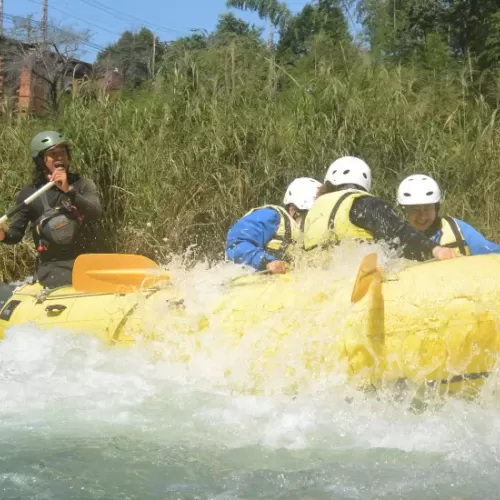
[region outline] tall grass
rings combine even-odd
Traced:
[[[383,68],[356,56],[311,58],[297,69],[283,68],[263,49],[251,49],[235,44],[201,53],[186,53],[182,59],[166,64],[163,73],[152,89],[120,99],[77,97],[68,102],[57,117],[45,120],[4,117],[0,127],[0,173],[3,190],[0,209],[11,207],[16,191],[29,179],[32,166],[27,147],[31,136],[42,129],[53,128],[63,131],[73,142],[73,169],[97,181],[106,212],[98,230],[105,237],[109,251],[144,253],[162,261],[192,246],[194,258],[222,258],[227,227],[248,210],[263,203],[280,203],[287,183],[297,176],[314,176],[321,180],[330,162],[344,154],[359,155],[372,166],[375,193],[393,202],[398,183],[407,175],[417,172],[430,173],[441,183],[445,197],[442,210],[469,221],[490,238],[500,238],[499,178],[500,170],[500,133],[496,110],[481,93],[471,91],[466,74],[436,75],[413,68]],[[4,280],[27,275],[34,254],[27,245],[14,249],[0,246]]]

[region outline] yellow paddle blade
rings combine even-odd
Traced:
[[[131,293],[140,289],[149,288],[160,281],[169,279],[169,273],[161,271],[156,263],[145,256],[129,254],[82,254],[75,261],[72,276],[74,290],[95,293]]]
[[[371,284],[377,273],[377,253],[371,253],[364,257],[359,267],[356,279],[351,296],[351,302],[355,303],[361,300],[365,296],[369,289]]]

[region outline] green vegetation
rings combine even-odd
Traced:
[[[107,238],[107,250],[143,253],[164,262],[190,248],[190,259],[222,259],[227,228],[250,208],[269,202],[280,203],[286,186],[296,176],[311,175],[321,180],[328,165],[341,154],[358,155],[370,164],[374,174],[374,192],[394,202],[397,184],[408,174],[422,172],[435,176],[445,192],[444,210],[473,224],[490,238],[500,240],[500,126],[497,121],[500,93],[500,74],[496,70],[500,55],[499,9],[486,7],[496,2],[482,2],[482,26],[471,27],[472,20],[461,33],[457,2],[426,0],[427,8],[440,9],[439,24],[407,6],[423,4],[419,1],[391,2],[363,2],[361,7],[368,44],[357,46],[347,31],[341,3],[325,0],[310,6],[294,17],[285,10],[262,9],[261,14],[282,30],[280,41],[271,48],[260,38],[261,31],[226,13],[213,33],[200,33],[160,46],[154,79],[150,79],[151,54],[144,50],[144,62],[135,61],[129,66],[131,88],[116,99],[85,91],[85,87],[54,116],[45,120],[4,117],[0,132],[0,156],[3,191],[1,210],[11,206],[16,191],[30,178],[31,166],[27,145],[33,134],[47,127],[60,129],[74,141],[74,170],[94,179],[102,192],[106,214],[98,230]],[[0,247],[5,279],[27,275],[34,255],[27,245],[14,248]],[[106,53],[119,59],[127,49],[125,36]],[[398,28],[389,33],[391,18]],[[150,40],[143,29],[140,40]]]

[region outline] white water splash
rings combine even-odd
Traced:
[[[0,464],[0,498],[76,498],[80,499],[123,498],[428,498],[495,498],[500,484],[497,473],[500,455],[500,417],[498,395],[500,376],[491,377],[480,399],[472,402],[450,399],[421,413],[412,410],[408,399],[398,400],[392,393],[366,394],[354,391],[341,376],[318,380],[307,392],[294,398],[271,390],[268,395],[236,395],[223,373],[229,366],[245,375],[245,345],[229,360],[213,347],[209,354],[197,353],[188,363],[161,361],[151,363],[152,352],[157,346],[123,350],[109,347],[94,339],[55,329],[48,332],[31,326],[9,328],[6,339],[0,343],[0,439],[4,459]],[[220,284],[244,272],[238,265],[222,264],[210,270],[202,265],[191,270],[171,269],[174,280],[184,290],[188,304],[197,313],[204,314],[224,293]],[[337,272],[354,273],[360,258],[354,259]],[[207,345],[216,341],[214,330],[207,337]],[[310,272],[310,280],[319,279],[319,272]]]

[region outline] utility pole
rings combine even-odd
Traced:
[[[156,38],[157,38],[155,33],[153,33],[153,43],[152,62],[152,77],[154,80],[155,76],[155,65],[156,47]]]
[[[48,10],[48,0],[43,0],[42,20],[41,24],[42,34],[43,43],[47,41],[47,30]]]
[[[3,34],[3,0],[0,0],[0,36],[4,35]]]
[[[27,19],[26,30],[27,37],[27,41],[29,44],[32,40],[32,34],[33,30],[31,17]]]

